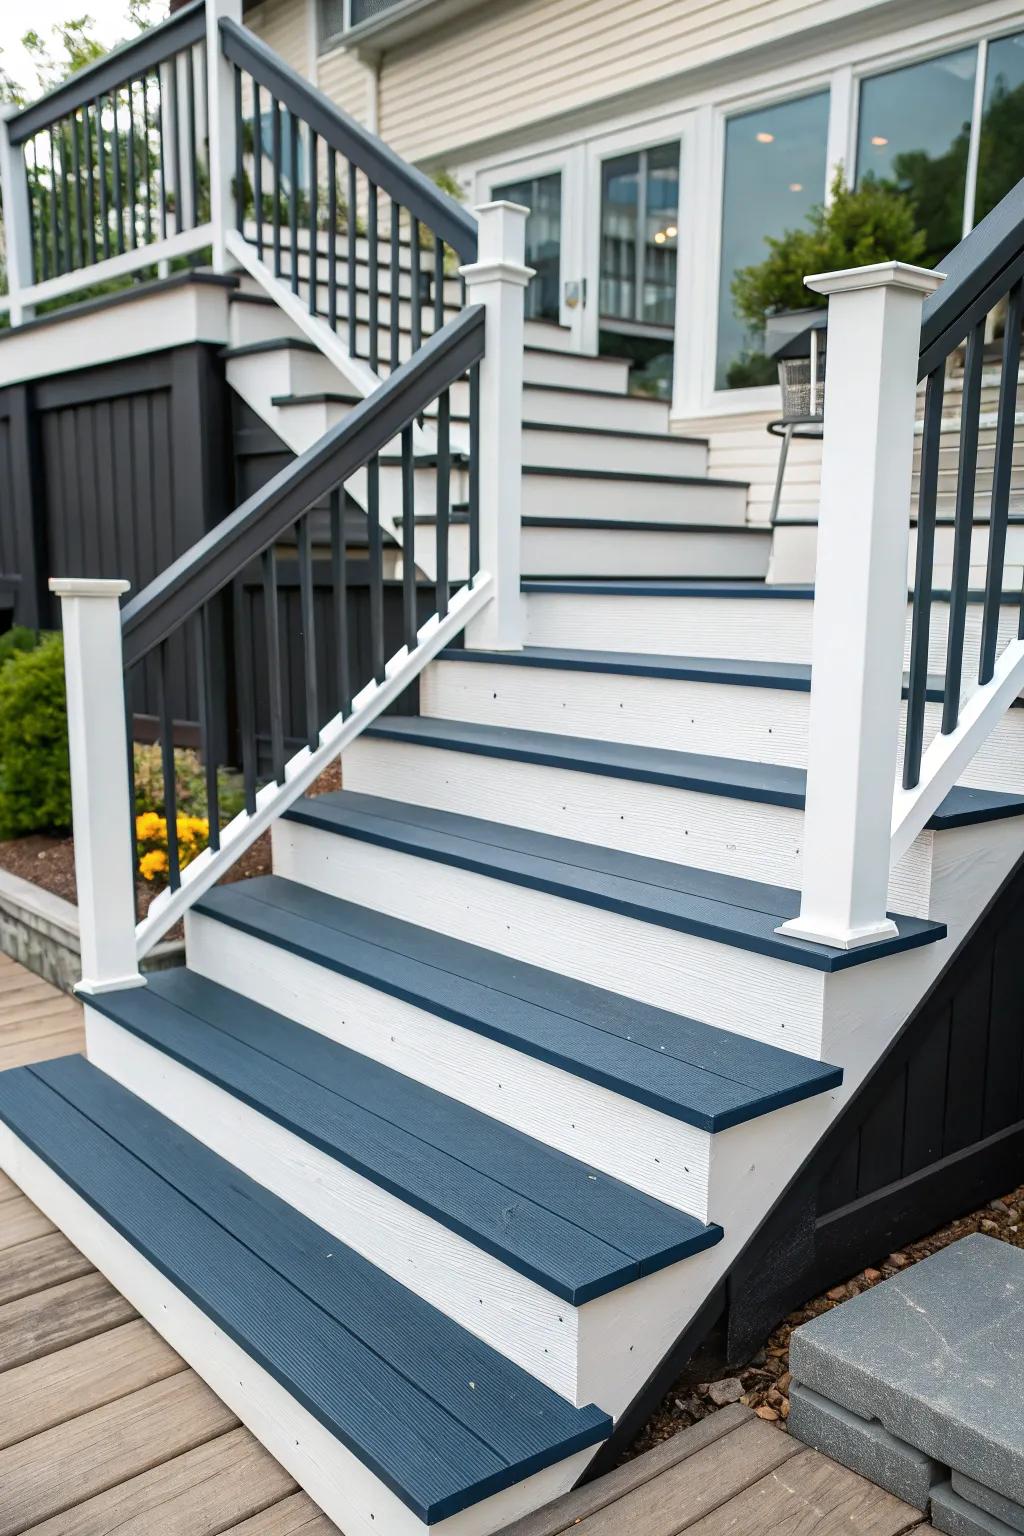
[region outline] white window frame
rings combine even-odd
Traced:
[[[840,161],[851,176],[854,171],[860,82],[865,78],[968,46],[980,46],[974,108],[982,101],[987,44],[1024,30],[1018,0],[989,0],[983,4],[907,24],[882,35],[822,48],[818,55],[743,76],[731,82],[679,92],[672,106],[643,106],[597,126],[563,128],[547,137],[544,150],[516,145],[512,133],[500,149],[459,167],[472,178],[477,200],[483,200],[492,184],[563,168],[563,230],[577,231],[582,252],[576,268],[563,243],[563,278],[586,275],[589,298],[581,319],[572,316],[583,352],[596,353],[599,318],[597,305],[600,231],[601,159],[680,138],[680,236],[677,258],[676,333],[672,419],[681,423],[696,418],[778,411],[778,386],[723,390],[714,389],[724,176],[725,121],[733,115],[829,89],[830,101],[826,154],[826,192]],[[980,124],[976,110],[971,149],[976,167]]]
[[[558,174],[561,178],[561,226],[559,292],[559,324],[570,330],[574,347],[583,351],[582,326],[586,305],[570,307],[566,301],[566,282],[578,276],[581,264],[579,246],[583,223],[581,195],[581,148],[577,145],[567,145],[558,150],[526,156],[517,156],[505,162],[497,161],[477,171],[473,179],[474,202],[485,202],[493,197],[495,189],[507,183]]]

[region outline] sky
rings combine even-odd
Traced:
[[[29,4],[17,0],[0,0],[0,66],[32,94],[36,91],[35,74],[20,44],[20,36],[31,27],[47,38],[53,25],[86,14],[92,17],[95,24],[92,29],[101,40],[110,45],[130,32],[126,20],[127,8],[125,0],[30,0]],[[162,18],[167,10],[166,0],[155,0],[152,10],[154,20]]]

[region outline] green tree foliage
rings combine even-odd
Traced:
[[[830,202],[812,207],[803,226],[766,239],[768,255],[762,262],[737,270],[730,287],[736,314],[747,322],[754,345],[730,367],[728,378],[731,388],[774,382],[777,367],[758,345],[766,316],[790,310],[824,306],[827,300],[804,286],[804,275],[896,259],[914,263],[922,260],[928,243],[909,196],[890,184],[867,177],[856,189],[848,186],[840,166],[832,184]]]
[[[71,825],[71,797],[62,637],[56,634],[42,636],[36,648],[14,651],[0,668],[0,838],[8,838],[33,832],[66,831]]]
[[[975,209],[975,222],[981,219],[1013,188],[1024,173],[1024,84],[1010,90],[1000,79],[987,105],[983,121],[979,155]]]

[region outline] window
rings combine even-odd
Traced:
[[[345,0],[318,0],[318,40],[321,52],[339,42],[345,29]]]
[[[558,322],[560,315],[561,180],[559,172],[506,184],[493,188],[492,195],[495,200],[503,199],[523,205],[531,209],[526,225],[526,264],[537,272],[526,291],[525,318]]]
[[[923,265],[935,265],[962,238],[966,177],[972,119],[977,49],[972,47],[863,80],[860,91],[856,172],[858,182],[870,175],[903,189],[914,202],[919,221],[928,236]]]
[[[602,166],[602,189],[599,302],[601,321],[599,347],[602,354],[628,357],[634,366],[630,374],[632,391],[666,397],[670,393],[675,302],[679,206],[679,143],[675,142],[607,159]]]
[[[977,222],[1008,193],[1024,173],[1024,33],[990,42],[988,46],[980,137],[977,183],[973,222]]]
[[[734,310],[731,288],[737,270],[761,261],[768,252],[764,241],[803,224],[808,211],[823,200],[825,189],[829,93],[825,91],[729,118],[726,127],[716,374],[716,388],[731,388],[776,382],[777,366],[765,356],[763,332],[751,332]]]

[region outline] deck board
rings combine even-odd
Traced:
[[[204,1384],[4,1175],[0,1176],[0,1536],[223,1536],[343,1536]],[[928,1536],[932,1529],[918,1512],[788,1437],[736,1404],[511,1526],[500,1536],[683,1536]],[[0,954],[0,1069],[84,1049],[80,1006]]]

